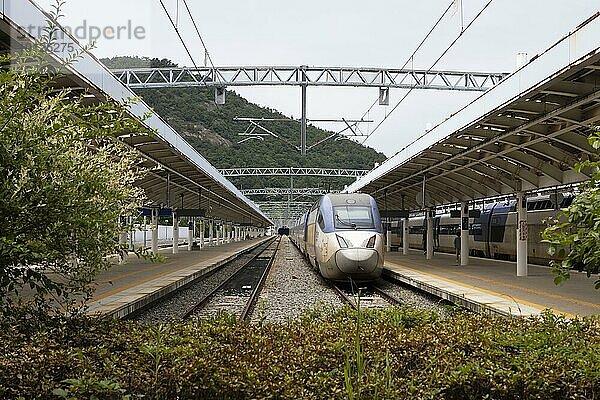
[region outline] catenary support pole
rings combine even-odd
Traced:
[[[172,252],[174,254],[178,254],[179,252],[179,218],[175,212],[174,211],[172,215],[173,221],[173,229],[172,236],[173,240],[172,241],[173,245]]]
[[[201,219],[199,222],[200,227],[199,228],[200,233],[199,231],[200,236],[199,241],[199,247],[201,250],[204,246],[205,232],[205,224],[204,219]]]
[[[131,251],[135,251],[135,241],[136,231],[133,217],[128,217],[129,226],[131,229],[129,233],[129,250]]]
[[[460,266],[467,266],[469,263],[469,255],[470,251],[469,244],[469,228],[468,205],[467,201],[466,202],[461,203],[461,227],[460,225],[461,236],[460,240],[461,244],[460,253]]]
[[[404,255],[408,255],[409,247],[409,219],[404,217],[403,222],[403,232],[402,230],[403,238],[403,253]]]
[[[145,250],[147,247],[147,218],[145,215],[143,218],[143,249]]]
[[[517,277],[524,277],[528,275],[527,242],[528,232],[526,198],[523,192],[518,192],[516,196],[517,198],[517,224],[516,226],[517,230],[516,234],[517,238]]]
[[[427,223],[426,224],[427,228],[426,245],[426,259],[430,261],[433,257],[434,242],[433,221],[433,211],[430,207],[426,211],[426,219]]]
[[[158,253],[158,240],[159,232],[158,219],[159,209],[157,208],[153,208],[152,210],[151,233],[151,241],[152,253],[155,255],[159,254]]]
[[[194,242],[194,219],[191,217],[190,217],[188,225],[188,251],[192,251]]]
[[[386,216],[386,252],[390,253],[391,249],[391,219],[390,219],[387,201],[387,189],[384,193],[384,200]]]
[[[127,230],[127,218],[121,215],[120,220],[121,232],[119,236],[119,246],[121,250],[121,254],[120,263],[124,263],[128,255],[128,251],[127,247],[128,243],[128,236],[129,234]]]
[[[306,117],[307,111],[307,84],[303,84],[301,87],[301,114],[302,112],[301,119],[301,154],[302,156],[306,155],[307,139],[307,115]],[[302,74],[302,80],[305,81],[307,80],[306,73],[303,69]]]
[[[391,241],[392,237],[391,223],[388,217],[388,221],[386,225],[387,226],[386,239],[386,251],[389,252],[391,251]]]

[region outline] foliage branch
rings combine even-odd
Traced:
[[[558,259],[552,262],[555,284],[560,284],[569,279],[571,270],[585,271],[589,277],[600,272],[600,161],[596,159],[583,161],[576,165],[576,172],[588,171],[591,175],[591,179],[582,184],[572,204],[561,212],[557,217],[550,220],[548,226],[542,233],[542,237],[549,245],[548,253]],[[592,148],[600,153],[600,130],[589,136],[588,140]],[[595,282],[596,289],[600,289],[600,277]]]
[[[72,65],[77,62],[87,49],[76,51],[65,60],[52,60],[47,51],[56,39],[57,24],[51,19],[40,40],[26,49],[0,56],[0,199],[0,309],[6,312],[18,305],[27,305],[42,311],[55,306],[67,307],[91,295],[90,284],[98,272],[109,267],[108,255],[121,251],[118,240],[119,233],[124,229],[120,222],[120,216],[135,214],[143,199],[143,192],[133,184],[145,174],[139,155],[117,137],[128,133],[144,131],[142,123],[128,114],[128,104],[117,104],[109,99],[98,100],[85,91],[61,87]],[[59,17],[61,3],[57,2],[52,18]]]

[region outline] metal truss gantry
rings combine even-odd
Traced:
[[[339,177],[345,177],[358,178],[364,176],[369,170],[347,169],[311,168],[252,168],[243,168],[223,169],[218,171],[224,176],[228,178],[236,177],[257,176],[284,176],[290,178],[290,187],[286,188],[263,188],[242,190],[242,193],[247,196],[277,196],[282,197],[287,196],[287,200],[282,201],[260,202],[255,203],[267,214],[274,220],[283,218],[286,221],[291,221],[301,216],[306,209],[310,207],[312,203],[298,201],[299,198],[314,196],[321,196],[325,194],[340,191],[327,190],[323,188],[294,188],[294,178],[298,176]]]
[[[240,191],[246,196],[290,196],[299,197],[316,196],[320,196],[324,195],[328,193],[334,193],[338,191],[328,191],[327,189],[319,188],[256,188],[254,189],[245,189]]]
[[[411,89],[409,88],[469,91],[484,91],[496,84],[509,74],[502,73],[474,72],[466,71],[437,71],[385,68],[282,66],[232,66],[226,67],[123,69],[113,71],[119,80],[132,89],[146,88],[179,87],[274,86],[337,86],[391,88]]]
[[[311,168],[255,168],[249,167],[245,168],[222,169],[218,171],[227,178],[234,177],[257,176],[310,176],[333,177],[347,177],[358,178],[364,176],[369,172],[368,170],[350,169]]]
[[[224,101],[224,88],[228,86],[297,86],[301,88],[301,128],[299,149],[302,155],[307,155],[307,90],[308,86],[325,87],[372,87],[389,92],[389,88],[412,89],[427,89],[465,91],[484,91],[494,86],[508,75],[504,73],[472,72],[462,71],[440,71],[385,68],[285,66],[283,67],[263,66],[237,66],[229,67],[125,69],[113,71],[119,80],[132,89],[174,87],[214,87],[219,94],[215,96]]]
[[[280,225],[289,225],[294,221],[298,219],[311,207],[313,203],[309,202],[294,201],[289,203],[277,202],[258,202],[256,203],[263,212],[268,215],[272,220]]]

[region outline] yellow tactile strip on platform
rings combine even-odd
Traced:
[[[547,307],[520,299],[516,299],[509,296],[473,286],[437,275],[424,272],[391,262],[386,262],[385,267],[389,274],[395,278],[405,283],[478,312],[494,313],[509,316],[526,316],[539,315]],[[573,317],[568,314],[558,312],[569,317]]]
[[[119,318],[124,317],[150,304],[161,297],[209,273],[215,269],[237,257],[240,253],[247,252],[263,243],[265,241],[260,241],[251,245],[235,251],[230,251],[209,259],[201,261],[191,266],[183,268],[154,279],[146,281],[134,286],[130,285],[115,293],[90,302],[88,305],[88,314],[113,316]]]

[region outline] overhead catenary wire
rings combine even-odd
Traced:
[[[438,26],[449,11],[452,7],[456,0],[452,0],[448,6],[432,27],[418,45],[415,49],[400,68],[401,70],[405,68],[412,59],[413,61],[416,54],[431,35]],[[378,99],[376,99],[367,110],[363,115],[362,118],[366,117],[377,103],[378,103]]]
[[[159,0],[160,3],[170,22],[178,37],[189,57],[195,69],[199,68],[198,67],[192,55],[181,34],[179,30],[178,25],[173,19],[167,9],[163,1],[164,0]]]
[[[208,60],[213,69],[215,68],[214,64],[211,57],[205,42],[201,34],[197,24],[190,9],[188,5],[187,0],[183,0],[184,5],[186,9],[198,36],[203,47],[205,52],[206,58],[208,58]]]
[[[462,36],[473,24],[483,13],[490,5],[494,0],[489,0],[485,5],[469,23],[466,27],[462,28],[460,33],[457,36],[452,42],[442,53],[435,61],[427,70],[426,73],[429,73],[438,63],[450,50],[457,42]],[[417,86],[415,83],[396,104],[392,109],[378,124],[362,142],[363,145],[382,125],[389,117],[412,92]],[[424,137],[429,132],[425,132],[425,133],[421,135],[410,143],[410,144],[404,147],[405,148],[409,146]]]

